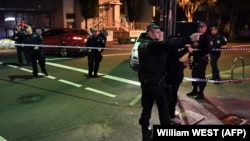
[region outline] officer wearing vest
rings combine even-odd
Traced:
[[[220,76],[218,67],[217,63],[219,58],[220,58],[221,54],[221,51],[218,49],[220,49],[224,46],[225,46],[227,41],[225,37],[218,33],[218,28],[216,26],[212,26],[210,29],[211,31],[209,32],[211,32],[213,44],[212,49],[213,49],[210,54],[210,63],[212,70],[212,80],[219,81],[220,81]],[[220,84],[217,82],[215,82],[215,84]]]
[[[142,131],[142,141],[150,141],[151,132],[149,128],[150,124],[151,113],[154,102],[156,102],[158,109],[160,124],[163,125],[170,125],[171,123],[169,113],[169,97],[166,93],[165,68],[166,61],[165,54],[168,52],[177,52],[179,47],[183,47],[186,43],[190,43],[192,39],[193,40],[197,40],[199,38],[199,34],[195,34],[191,36],[191,38],[172,39],[168,39],[161,41],[158,40],[161,38],[161,31],[159,26],[155,24],[150,24],[147,29],[147,38],[139,45],[138,49],[138,53],[140,68],[138,72],[138,75],[141,86],[142,93],[141,102],[142,109],[141,116],[139,120],[139,124],[141,125]],[[192,50],[191,48],[188,49]]]
[[[200,22],[198,26],[198,31],[201,35],[198,41],[192,43],[192,47],[196,49],[196,51],[192,52],[193,61],[192,62],[192,68],[191,66],[192,71],[191,74],[193,79],[197,79],[197,81],[192,81],[192,87],[193,85],[192,91],[186,94],[188,96],[195,96],[193,97],[197,100],[201,100],[204,99],[204,90],[206,86],[207,82],[203,80],[205,80],[205,77],[206,69],[209,59],[209,54],[212,49],[212,41],[210,36],[207,31],[207,24],[203,22]]]
[[[13,35],[12,38],[15,42],[15,43],[19,44],[23,44],[23,42],[25,35],[25,30],[23,29],[21,24],[17,24],[16,26],[16,30],[15,30]],[[23,65],[23,58],[22,53],[23,53],[26,60],[27,65],[31,64],[30,63],[29,57],[28,55],[27,48],[22,46],[16,46],[18,61],[20,65]]]
[[[26,29],[26,33],[27,33],[25,37],[24,42],[26,44],[30,44],[27,46],[33,70],[33,76],[34,78],[38,78],[38,73],[37,60],[39,64],[42,72],[45,76],[49,76],[48,75],[45,65],[45,56],[43,55],[42,48],[35,45],[39,45],[43,44],[42,38],[41,35],[35,32],[33,32],[33,30],[31,26],[27,26]]]
[[[98,72],[100,63],[101,62],[103,57],[102,54],[103,51],[105,47],[105,41],[102,37],[98,35],[96,27],[91,29],[92,36],[89,37],[86,43],[86,46],[91,48],[88,49],[88,78],[97,77]]]

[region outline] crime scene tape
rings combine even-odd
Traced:
[[[69,48],[86,49],[100,49],[100,47],[96,47],[78,46],[74,46],[56,45],[34,44],[20,44],[16,43],[13,41],[9,41],[7,42],[0,42],[0,48],[3,47],[11,47],[15,46],[30,47],[36,47],[34,46],[41,47],[59,48]],[[214,80],[204,79],[196,78],[184,77],[183,80],[198,82],[218,83],[237,83],[245,81],[249,81],[250,79],[250,78],[231,79],[224,79],[217,81],[219,80]],[[250,51],[250,45],[244,45],[245,48],[238,48],[243,46],[242,45],[240,46],[229,46],[217,49],[211,49],[214,51]],[[101,49],[116,50],[133,50],[130,48],[116,48],[107,47]],[[194,49],[194,51],[199,51],[199,49]],[[249,48],[246,48],[247,47]]]
[[[38,44],[40,45],[36,44],[19,44],[14,42],[14,41],[11,40],[9,41],[0,42],[0,48],[3,47],[8,48],[16,46],[29,47],[35,47],[33,46],[42,47],[59,48],[69,48],[86,49],[100,49],[100,47],[93,47],[81,46],[77,46],[61,45],[52,45]],[[212,51],[250,51],[250,44],[248,45],[244,45],[244,48],[240,48],[238,47],[243,47],[242,45],[240,46],[228,46],[221,48],[216,49],[212,49]],[[114,48],[108,47],[103,48],[101,49],[108,50],[133,50],[130,48],[120,48],[114,47],[116,48],[112,47]],[[194,48],[193,50],[195,51],[199,51],[199,49]]]
[[[245,81],[249,81],[250,79],[249,77],[245,78],[231,79],[227,79],[215,80],[205,79],[197,78],[185,77],[182,79],[189,81],[198,82],[202,82],[217,83],[239,83]]]

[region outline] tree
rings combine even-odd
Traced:
[[[134,23],[139,17],[139,14],[138,9],[139,9],[141,4],[141,0],[126,0],[127,8],[129,9],[128,12],[128,17],[129,21]]]
[[[193,15],[201,4],[205,2],[207,2],[208,5],[212,5],[218,0],[178,0],[176,1],[179,6],[183,9],[187,18],[188,22],[192,22],[193,20]]]
[[[250,9],[249,4],[250,6],[250,1],[242,0],[218,0],[216,4],[216,5],[218,8],[218,13],[221,14],[228,16],[230,21],[229,22],[227,29],[229,31],[227,31],[229,35],[229,40],[235,39],[234,38],[236,34],[235,32],[237,31],[236,28],[238,24],[237,23],[238,17],[241,15],[247,15],[243,13],[249,13]]]
[[[88,25],[87,23],[88,19],[97,17],[99,12],[99,0],[81,0],[79,1],[80,3],[81,9],[81,13],[85,20],[85,28],[88,29]]]

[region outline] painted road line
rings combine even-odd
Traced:
[[[129,105],[132,106],[136,104],[137,102],[138,104],[138,100],[139,102],[141,98],[141,94],[138,95],[133,99],[130,101]]]
[[[67,66],[55,63],[47,62],[46,61],[46,65],[54,66],[55,67],[62,68],[70,70],[72,70],[84,73],[88,73],[88,70],[86,70],[78,68]]]
[[[61,79],[57,81],[70,85],[77,87],[82,87],[82,85],[74,83],[75,82],[71,82],[66,80]]]
[[[135,85],[140,86],[140,83],[136,81],[131,80],[118,77],[109,75],[105,75],[102,77],[109,79],[118,81],[126,83]]]
[[[24,68],[20,68],[20,70],[21,70],[32,73],[32,70],[31,70]]]
[[[69,60],[74,58],[47,58],[46,61],[51,61],[64,60]]]
[[[105,57],[113,56],[117,56],[130,55],[132,53],[125,53],[121,54],[110,54],[102,55]]]
[[[92,92],[100,94],[105,96],[112,97],[113,98],[117,96],[100,90],[95,89],[88,87],[84,88],[89,91],[93,91]]]
[[[13,68],[18,68],[18,66],[10,65],[6,65]]]
[[[140,86],[140,83],[137,81],[135,81],[123,78],[113,76],[109,75],[105,75],[102,77],[109,79],[121,82],[130,84]],[[76,71],[84,73],[88,73],[88,70],[78,68],[74,67],[67,66],[55,63],[50,62],[46,62],[47,65],[50,65],[56,67],[67,69]],[[101,74],[100,72],[99,74]]]

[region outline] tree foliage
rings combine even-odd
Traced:
[[[130,21],[131,22],[135,21],[139,18],[139,14],[138,10],[140,7],[142,0],[126,0],[127,4],[127,8],[129,9],[128,12],[128,17]]]
[[[193,15],[201,4],[205,2],[207,2],[208,5],[214,5],[217,0],[178,0],[176,1],[177,3],[184,11],[188,21],[191,22],[193,21]]]
[[[99,8],[99,0],[80,0],[79,3],[80,1],[81,10],[81,14],[85,20],[85,26],[86,30],[88,28],[87,23],[88,19],[97,17],[98,16]]]

